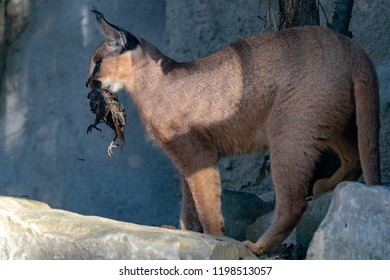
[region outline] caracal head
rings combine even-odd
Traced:
[[[125,83],[131,82],[131,71],[134,60],[135,53],[139,52],[141,48],[139,40],[129,32],[122,29],[106,21],[103,14],[93,9],[93,11],[96,15],[99,28],[105,38],[105,40],[96,50],[91,57],[89,75],[85,85],[90,88],[108,87],[115,92],[125,87]]]

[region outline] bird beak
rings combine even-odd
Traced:
[[[101,82],[97,80],[92,80],[91,82],[91,78],[90,76],[86,82],[86,86],[87,88],[96,89],[100,89],[101,87]]]

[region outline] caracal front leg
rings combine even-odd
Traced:
[[[183,179],[182,182],[182,200],[181,204],[180,223],[180,229],[185,230],[189,230],[199,232],[203,232],[203,228],[199,219],[196,208],[194,200],[192,196],[192,194],[187,183],[187,180]]]
[[[223,234],[223,219],[221,211],[221,186],[217,164],[217,152],[214,146],[203,139],[198,135],[190,132],[179,136],[168,142],[164,143],[164,148],[167,152],[182,175],[183,185],[183,196],[181,209],[180,222],[181,228],[186,230],[201,231],[208,234],[219,235]]]
[[[219,174],[216,166],[208,166],[196,171],[189,175],[187,179],[188,189],[191,194],[195,208],[197,216],[203,229],[204,233],[216,235],[222,235],[224,230],[223,219],[221,211],[221,190]],[[189,208],[188,206],[182,207],[182,209]],[[194,225],[194,221],[192,218],[191,223]],[[189,216],[187,211],[186,218],[190,217]]]

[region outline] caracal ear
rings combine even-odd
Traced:
[[[97,18],[99,28],[103,34],[109,46],[113,47],[117,47],[122,49],[126,49],[128,43],[126,35],[126,31],[125,31],[118,27],[112,24],[111,24],[105,19],[103,14],[96,10],[92,10],[92,12],[96,14],[96,20]]]

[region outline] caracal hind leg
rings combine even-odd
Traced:
[[[190,190],[186,180],[183,179],[182,186],[182,198],[180,218],[180,229],[185,230],[189,230],[199,232],[203,232],[203,228],[199,219],[193,198]]]
[[[357,141],[356,131],[349,131],[336,140],[330,144],[331,148],[337,153],[340,159],[341,164],[338,170],[329,178],[320,179],[316,181],[313,187],[313,194],[317,194],[332,190],[342,181],[354,181],[358,179],[362,173],[359,156]]]
[[[286,141],[282,141],[273,145],[275,149],[270,148],[271,156],[271,173],[273,181],[275,187],[276,203],[274,218],[272,224],[256,243],[249,241],[243,242],[250,250],[256,254],[268,253],[274,251],[289,235],[298,223],[304,212],[307,206],[306,198],[310,187],[310,179],[315,166],[315,162],[318,157],[319,153],[316,149],[312,147],[305,149],[300,145],[295,145],[299,142],[286,139]]]

